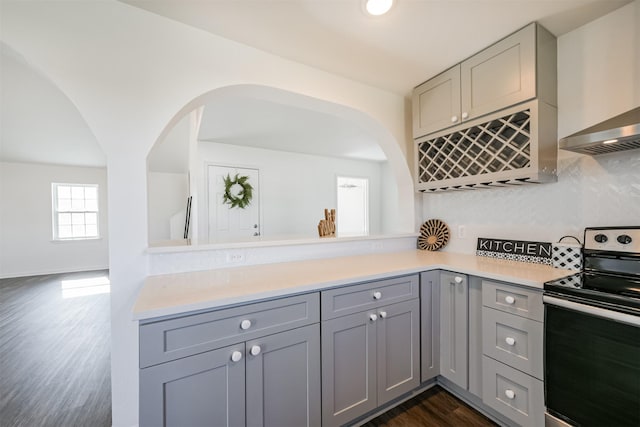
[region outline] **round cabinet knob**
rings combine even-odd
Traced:
[[[617,237],[617,241],[621,244],[629,244],[632,242],[632,238],[628,235],[620,235]]]
[[[506,390],[505,391],[505,396],[509,399],[514,399],[515,397],[515,392],[513,390],[509,389],[508,389]]]
[[[372,322],[377,320],[377,316],[374,314],[370,314],[369,318]]]
[[[455,283],[459,284],[463,282],[463,278],[459,276],[456,276],[454,279]]]
[[[382,318],[383,319],[387,317],[387,312],[383,311],[379,313],[380,318]]]
[[[510,346],[514,346],[516,341],[514,338],[510,337],[506,337],[505,340],[506,344],[508,344]]]
[[[507,296],[506,295],[505,300],[506,303],[511,305],[515,303],[515,298],[512,296]]]
[[[251,355],[256,356],[260,354],[261,352],[261,347],[257,345],[255,345],[251,347],[250,351]]]
[[[234,362],[239,362],[242,358],[242,353],[239,351],[234,351],[231,356],[231,360]]]
[[[466,112],[463,112],[461,116],[463,120],[467,119],[469,116],[470,115]]]
[[[454,123],[458,122],[458,116],[455,116],[455,115],[451,117],[451,122]]]
[[[373,293],[373,297],[375,300],[379,300],[382,296],[382,293],[378,291],[377,291]]]
[[[597,234],[594,236],[594,240],[598,243],[606,243],[608,240],[607,236],[603,234]]]
[[[240,327],[242,330],[246,330],[249,329],[252,325],[251,321],[245,319],[244,321],[243,319],[240,325]]]

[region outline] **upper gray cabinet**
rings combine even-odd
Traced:
[[[413,137],[417,138],[498,111],[502,109],[537,97],[552,105],[556,106],[556,51],[555,38],[549,32],[539,25],[533,23],[478,53],[470,58],[415,88],[413,92]]]
[[[555,182],[557,178],[557,122],[556,41],[553,35],[536,23],[533,23],[417,87],[413,93],[413,132],[416,145],[414,152],[414,174],[416,190],[422,192],[464,190],[534,183]]]
[[[414,89],[412,100],[413,122],[413,136],[415,138],[443,129],[453,126],[460,123],[461,105],[460,72],[460,65],[455,66]]]

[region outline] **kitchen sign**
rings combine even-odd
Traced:
[[[481,256],[541,264],[552,265],[552,247],[551,243],[545,242],[539,242],[486,238],[478,238],[477,245],[476,255]]]

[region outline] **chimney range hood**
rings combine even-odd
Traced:
[[[640,148],[640,106],[625,113],[621,114],[584,130],[563,138],[559,140],[559,148],[584,154],[591,155],[596,155],[620,151]]]

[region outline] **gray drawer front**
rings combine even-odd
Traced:
[[[538,321],[543,321],[544,310],[542,300],[542,292],[537,290],[520,287],[487,280],[482,280],[483,305],[488,307],[507,312]]]
[[[489,308],[484,307],[482,312],[483,334],[483,353],[491,357],[539,379],[543,379],[543,324],[539,322]]]
[[[319,297],[317,293],[303,295],[247,305],[145,324],[140,327],[140,368],[184,357],[247,340],[319,322]],[[241,323],[246,320],[250,321],[251,326],[246,329],[241,329]]]
[[[322,314],[322,319],[325,320],[351,314],[385,305],[412,299],[419,297],[419,275],[409,275],[344,287],[321,292]],[[379,292],[379,298],[375,298],[378,294]]]
[[[484,403],[512,420],[523,427],[539,427],[544,425],[544,399],[543,382],[483,355],[483,392],[482,399]]]

